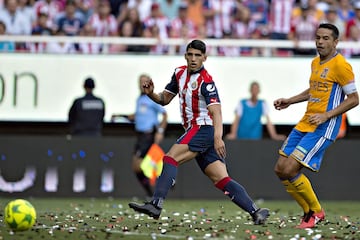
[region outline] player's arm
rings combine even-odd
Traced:
[[[239,125],[240,117],[239,115],[235,113],[235,117],[233,123],[232,122],[230,129],[230,133],[225,137],[228,139],[233,140],[237,138],[237,133]]]
[[[292,104],[303,102],[308,100],[310,96],[309,92],[310,90],[310,88],[307,89],[299,94],[296,95],[289,98],[281,98],[274,101],[274,105],[275,109],[280,110],[286,108]]]
[[[161,91],[163,92],[157,93],[152,92],[147,95],[155,102],[163,106],[164,106],[170,103],[175,96],[175,95],[165,90]]]
[[[286,138],[286,136],[281,134],[278,134],[274,124],[272,122],[269,116],[269,115],[264,116],[266,117],[266,124],[267,130],[271,139],[276,140],[285,140]]]
[[[357,92],[347,95],[345,100],[337,107],[334,109],[330,111],[326,112],[327,119],[340,115],[346,112],[355,107],[359,104],[359,97]]]
[[[222,114],[221,109],[221,105],[219,104],[212,104],[208,106],[208,110],[210,114],[212,117],[214,129],[214,147],[216,151],[220,157],[224,158],[226,157],[226,153],[225,144],[222,139],[223,133]]]
[[[327,112],[314,114],[313,115],[309,117],[309,122],[316,125],[322,124],[324,122],[332,118],[342,114],[357,106],[359,103],[359,98],[357,90],[354,81],[353,81],[342,87],[343,91],[346,95],[346,99],[335,108]]]
[[[163,106],[164,106],[170,103],[171,101],[176,95],[166,90],[163,90],[163,91],[159,93],[155,93],[154,90],[154,84],[152,80],[153,79],[148,79],[141,87],[143,88],[143,92],[149,96],[153,101]]]

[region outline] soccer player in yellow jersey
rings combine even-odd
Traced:
[[[307,108],[305,114],[299,122],[294,128],[279,150],[279,157],[274,169],[287,191],[303,209],[304,213],[300,223],[296,228],[313,228],[317,222],[325,219],[325,214],[324,210],[321,206],[308,178],[300,171],[305,167],[315,172],[319,171],[322,159],[325,151],[335,140],[339,130],[341,121],[341,117],[343,113],[357,106],[359,102],[358,93],[355,84],[354,74],[351,66],[341,54],[337,52],[336,47],[338,43],[339,31],[334,25],[327,23],[320,24],[316,32],[316,45],[318,56],[313,59],[311,66],[310,84],[309,88],[297,95],[287,98],[281,98],[274,101],[274,107],[278,110],[286,108],[292,104],[307,101]]]

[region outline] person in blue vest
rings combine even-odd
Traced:
[[[226,137],[231,140],[237,139],[258,140],[263,138],[263,125],[261,121],[262,117],[265,117],[267,130],[271,139],[276,140],[285,140],[286,136],[284,135],[278,134],[275,127],[272,123],[269,116],[269,108],[265,100],[257,99],[260,92],[260,86],[258,82],[255,81],[250,84],[250,91],[251,97],[248,99],[241,99],[238,104],[235,111],[235,118],[231,126],[230,133]]]

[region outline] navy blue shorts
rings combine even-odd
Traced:
[[[202,125],[200,126],[196,125],[189,127],[186,131],[181,137],[177,139],[177,144],[186,144],[189,146],[189,150],[193,152],[197,152],[196,160],[199,166],[203,172],[208,165],[218,160],[219,160],[225,163],[225,159],[221,158],[216,152],[214,148],[214,127],[209,125]]]
[[[147,133],[137,132],[137,138],[134,150],[134,154],[138,157],[143,158],[145,157],[148,151],[154,142],[154,138],[155,134],[153,133]]]

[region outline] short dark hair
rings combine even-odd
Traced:
[[[338,39],[339,37],[339,32],[338,28],[334,25],[329,23],[321,23],[318,28],[318,29],[323,28],[328,29],[332,31],[332,35],[334,39]]]
[[[94,80],[90,77],[88,78],[84,81],[84,87],[89,89],[93,89],[95,88],[95,84]]]
[[[206,53],[206,45],[203,41],[199,40],[195,40],[191,41],[187,46],[186,49],[187,52],[189,48],[191,48],[199,50],[204,54]]]

